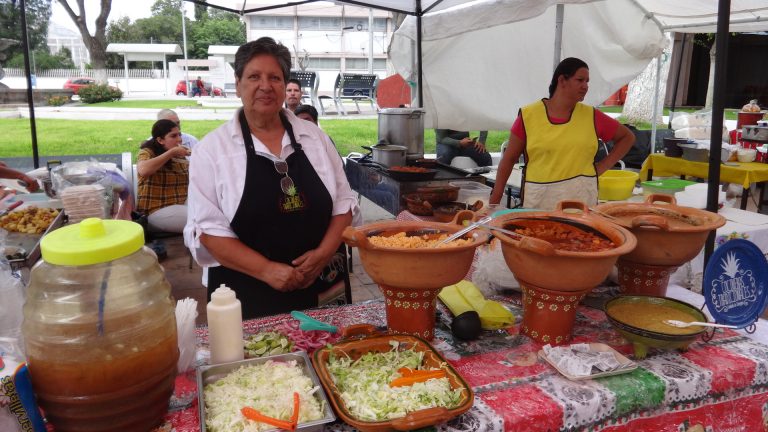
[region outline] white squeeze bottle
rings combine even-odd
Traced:
[[[235,292],[222,283],[211,295],[211,300],[207,306],[207,315],[209,334],[210,364],[215,364],[243,360],[244,356],[241,303],[236,297]]]

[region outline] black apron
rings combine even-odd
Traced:
[[[288,167],[287,173],[295,184],[295,194],[290,196],[281,190],[280,181],[284,176],[277,171],[272,160],[256,154],[250,130],[242,109],[239,118],[247,155],[247,166],[244,190],[237,210],[230,226],[242,243],[273,261],[291,265],[291,261],[319,245],[324,236],[332,218],[332,198],[297,141],[290,123],[281,112],[280,117],[294,151],[286,160]],[[321,275],[310,287],[289,292],[278,291],[262,281],[224,266],[209,268],[208,297],[222,282],[235,291],[242,305],[244,319],[309,308],[317,306],[318,294],[343,278],[346,270],[343,243],[339,251]]]

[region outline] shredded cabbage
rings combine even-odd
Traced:
[[[368,352],[355,361],[348,357],[338,357],[332,353],[329,357],[328,369],[350,414],[361,421],[384,421],[402,417],[410,412],[435,407],[445,407],[449,409],[457,407],[461,401],[462,389],[452,389],[449,380],[445,378],[432,379],[409,386],[397,387],[390,387],[388,383],[402,375],[396,371],[404,367],[414,369],[428,369],[421,367],[424,353],[411,350],[399,351],[395,342],[391,351],[384,353]]]
[[[249,406],[267,416],[283,420],[289,420],[293,411],[293,392],[299,393],[300,397],[299,424],[324,418],[324,406],[313,394],[319,389],[297,364],[295,360],[283,362],[269,360],[262,364],[245,366],[233,371],[223,378],[205,387],[206,427],[213,432],[256,432],[276,428],[273,426],[247,419],[240,412],[241,408]]]

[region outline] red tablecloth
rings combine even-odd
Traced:
[[[464,342],[453,339],[448,326],[452,317],[447,309],[438,303],[438,317],[433,344],[472,386],[476,394],[475,404],[469,412],[439,427],[440,430],[524,431],[528,432],[576,430],[603,431],[738,431],[751,432],[768,430],[768,347],[731,331],[719,331],[711,342],[695,342],[687,352],[667,351],[652,351],[647,359],[638,362],[640,367],[631,373],[598,379],[575,382],[565,379],[547,363],[536,357],[541,345],[518,333],[519,324],[505,331],[485,332],[478,341]],[[612,327],[602,311],[580,306],[574,329],[574,342],[605,342],[626,355],[631,355],[631,346]],[[311,316],[338,326],[361,323],[368,323],[384,328],[386,320],[383,302],[370,302],[333,308],[308,311]],[[189,407],[168,414],[163,430],[199,431],[197,405],[194,401]],[[269,328],[291,318],[286,314],[245,322],[246,334]],[[177,379],[177,394],[181,400],[195,397],[194,377],[190,374]],[[519,296],[494,297],[512,310],[518,318],[522,315]],[[207,335],[206,329],[198,329],[200,343],[205,346]],[[339,422],[326,428],[330,430],[351,429]]]

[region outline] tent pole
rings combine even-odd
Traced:
[[[182,33],[183,39],[184,58],[185,68],[185,80],[186,96],[189,97],[193,94],[192,91],[192,87],[189,80],[189,69],[187,53],[187,39],[186,35],[185,12],[185,7],[182,1],[181,8]],[[245,1],[243,5],[245,7]]]
[[[556,12],[555,35],[554,48],[553,71],[556,69],[561,60],[562,42],[563,19],[564,15],[564,4],[556,4]]]
[[[658,107],[660,87],[660,82],[661,64],[664,53],[662,52],[657,58],[655,85],[653,99],[651,127],[651,139],[650,137],[651,150],[650,148],[652,154],[656,152],[656,141],[657,123],[656,121],[658,113]]]
[[[684,49],[687,37],[687,33],[682,33],[681,49],[679,55],[678,68],[677,68],[675,80],[673,85],[673,89],[672,98],[669,117],[668,128],[671,129],[672,116],[676,106],[676,101],[680,78],[683,60]]]
[[[422,13],[421,0],[416,0],[416,13],[417,27],[416,31],[417,35],[417,69],[418,103],[418,107],[422,108],[424,107],[423,96],[423,79],[422,56]]]
[[[30,50],[28,38],[26,16],[26,4],[25,0],[20,0],[21,19],[22,41],[24,57],[24,62],[27,85],[27,96],[30,118],[30,123],[33,157],[33,165],[35,169],[39,168],[39,159],[35,116],[32,84],[31,77],[31,69],[29,57]]]
[[[718,209],[720,170],[722,142],[722,129],[725,104],[724,98],[725,94],[729,35],[730,0],[718,0],[718,16],[716,40],[716,56],[715,61],[711,135],[710,140],[710,149],[708,181],[707,210],[717,213]],[[709,235],[705,244],[705,256],[704,260],[705,268],[714,250],[715,231],[713,230]]]

